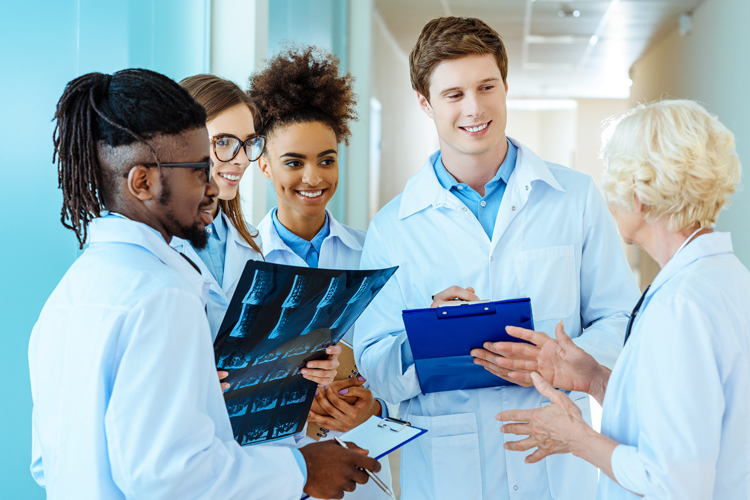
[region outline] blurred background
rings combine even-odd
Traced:
[[[586,172],[598,180],[602,169],[597,156],[606,119],[618,116],[637,103],[667,97],[698,99],[734,133],[742,160],[750,149],[750,101],[743,90],[749,80],[750,4],[747,0],[410,0],[36,0],[13,2],[3,0],[0,18],[0,136],[1,165],[9,211],[0,249],[0,498],[35,499],[46,497],[29,475],[31,398],[27,356],[29,334],[48,295],[79,254],[74,235],[60,224],[61,194],[52,157],[53,112],[66,82],[88,71],[112,72],[129,67],[149,68],[177,79],[207,71],[233,80],[245,89],[249,76],[290,40],[331,50],[355,77],[360,121],[352,126],[353,138],[342,156],[340,185],[330,207],[338,220],[364,230],[376,211],[401,191],[406,181],[438,146],[433,123],[420,111],[409,82],[408,55],[425,22],[446,15],[480,17],[503,36],[510,57],[507,132],[546,159]],[[750,234],[746,233],[750,194],[742,190],[719,219],[718,230],[731,231],[736,255],[750,268]],[[241,190],[248,220],[255,225],[276,202],[272,187],[255,170],[244,178]],[[649,285],[659,268],[644,252],[629,247],[626,252],[642,289]]]

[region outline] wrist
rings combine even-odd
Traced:
[[[582,419],[576,423],[577,425],[575,430],[572,434],[568,442],[568,447],[572,455],[585,459],[584,454],[585,456],[586,451],[591,449],[592,441],[596,439],[599,434]]]
[[[609,378],[611,371],[606,367],[602,365],[599,365],[598,373],[591,384],[589,394],[602,406],[606,391]]]

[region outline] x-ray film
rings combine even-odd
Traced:
[[[397,268],[378,270],[335,270],[288,266],[248,260],[214,344],[217,368],[229,372],[227,380],[232,387],[224,394],[235,438],[242,445],[276,440],[301,432],[314,398],[316,384],[303,378],[299,371],[308,361],[327,358],[324,349],[340,340],[393,274]]]

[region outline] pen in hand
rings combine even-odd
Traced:
[[[397,499],[394,495],[380,478],[377,477],[374,473],[367,469],[363,469],[372,480],[387,494],[395,500]],[[340,445],[346,449],[350,448],[338,437],[334,437],[335,441]]]

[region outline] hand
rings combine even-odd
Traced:
[[[339,365],[338,357],[341,352],[341,347],[337,345],[327,347],[326,352],[329,356],[326,360],[310,361],[305,365],[307,366],[300,371],[304,378],[315,382],[320,386],[328,385],[332,383],[336,375],[336,370]]]
[[[365,377],[360,376],[358,377],[354,377],[342,380],[335,380],[330,386],[335,393],[339,393],[339,398],[347,402],[348,404],[352,405],[357,401],[357,397],[349,396],[345,394],[340,394],[341,391],[350,387],[357,386],[362,386],[366,381]],[[313,401],[311,409],[314,412],[320,415],[327,415],[327,412],[319,405],[317,396]],[[328,386],[324,386],[316,391],[316,396],[322,391],[328,388]],[[325,399],[325,394],[321,396]]]
[[[530,342],[532,344],[512,342],[484,342],[484,349],[473,349],[470,354],[475,357],[474,363],[480,365],[501,378],[525,387],[529,387],[533,384],[530,376],[532,371],[538,370],[538,358],[544,345],[554,340],[542,332],[537,332],[516,327],[508,326],[505,331],[510,335]],[[557,327],[562,330],[561,322]]]
[[[571,452],[571,447],[579,436],[584,436],[589,428],[588,424],[584,421],[580,409],[565,393],[556,390],[536,372],[532,372],[531,377],[536,388],[541,394],[550,399],[551,404],[543,407],[530,410],[511,410],[499,413],[495,419],[505,422],[517,422],[502,426],[501,432],[508,434],[524,435],[529,437],[518,441],[505,443],[504,448],[515,451],[526,451],[533,448],[537,448],[533,453],[526,457],[525,462],[530,464],[535,463],[550,455]]]
[[[217,374],[219,379],[221,382],[221,387],[223,392],[227,391],[231,385],[231,384],[227,382],[223,382],[223,380],[227,378],[229,374],[227,371],[225,371],[217,370]]]
[[[530,372],[536,371],[555,388],[589,393],[602,403],[608,380],[611,371],[597,362],[593,357],[575,344],[565,332],[561,321],[556,328],[556,339],[551,339],[544,333],[511,326],[506,329],[510,335],[531,342],[534,346],[516,344],[528,348],[516,349],[523,352],[523,356],[530,356],[536,351],[536,361],[504,354],[508,350],[507,342],[491,343],[484,344],[488,351],[502,355],[493,359],[491,354],[486,351],[479,353],[489,370],[494,372],[493,368],[500,370],[512,381],[525,383],[530,382]]]
[[[433,296],[433,301],[430,307],[434,308],[446,303],[449,303],[455,300],[468,301],[476,301],[480,300],[478,296],[475,295],[475,291],[472,287],[468,287],[465,289],[458,286],[452,286],[438,293]]]
[[[319,388],[316,394],[314,403],[307,420],[313,422],[326,429],[342,432],[346,432],[363,423],[373,415],[379,415],[382,411],[379,402],[375,401],[371,391],[361,386],[364,382],[363,378],[352,385],[348,380],[337,381],[327,387],[323,390]],[[348,398],[354,398],[354,402],[350,403],[343,399],[344,394]],[[349,383],[346,388],[340,389],[342,383]]]
[[[381,467],[378,461],[367,456],[367,451],[360,448],[354,444],[347,442],[348,450],[339,445],[335,441],[331,440],[305,446],[299,449],[305,460],[307,468],[307,481],[304,488],[304,492],[314,498],[338,499],[343,498],[345,492],[355,491],[356,483],[365,484],[369,478],[362,468],[378,473]]]

